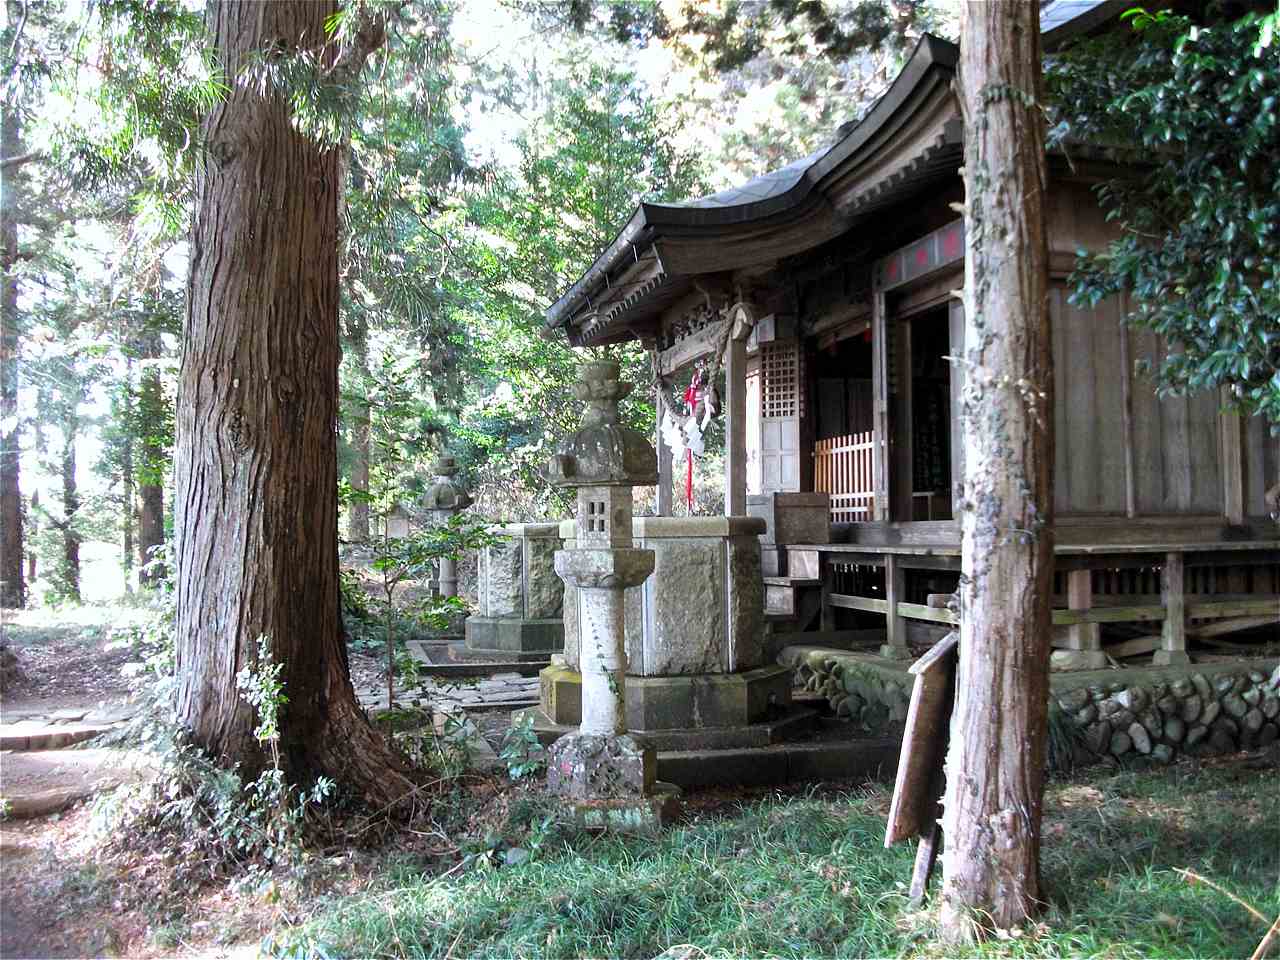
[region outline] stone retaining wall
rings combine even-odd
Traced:
[[[900,737],[904,729],[913,681],[902,664],[891,664],[874,655],[837,651],[825,647],[788,646],[779,655],[779,662],[795,671],[796,687],[824,695],[839,718],[852,720],[859,730],[876,737]]]
[[[1121,681],[1053,689],[1056,703],[1081,733],[1082,744],[1093,757],[1145,756],[1166,763],[1181,754],[1196,755],[1215,754],[1268,745],[1280,737],[1280,665],[1255,661],[1184,668],[1182,676],[1170,677],[1162,670],[1160,675],[1143,678],[1141,671],[1129,670]]]
[[[1181,755],[1219,754],[1267,745],[1280,739],[1280,664],[1273,660],[1255,660],[1175,667],[1094,671],[1052,677],[1051,696],[1075,735],[1079,760],[1086,761],[1107,757],[1147,759],[1166,763]],[[859,730],[874,736],[902,736],[914,677],[905,672],[907,664],[891,664],[869,654],[798,645],[784,648],[778,661],[794,670],[797,687],[822,694],[839,717],[851,720]]]

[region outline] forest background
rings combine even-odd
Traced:
[[[565,344],[540,337],[543,309],[582,273],[642,200],[682,200],[734,185],[831,143],[840,124],[858,118],[894,75],[923,31],[955,36],[949,6],[908,0],[843,8],[834,37],[795,4],[674,3],[606,5],[436,0],[398,6],[387,40],[370,60],[364,81],[339,103],[314,90],[295,90],[298,121],[342,151],[340,496],[344,540],[360,544],[398,504],[410,511],[439,452],[455,456],[479,517],[529,521],[567,515],[567,507],[540,477],[540,467],[580,415],[568,389],[577,357]],[[201,11],[190,4],[108,0],[88,4],[7,0],[0,44],[7,53],[3,124],[4,345],[0,462],[6,519],[20,515],[22,573],[28,603],[110,599],[155,579],[163,565],[148,565],[171,531],[173,418],[186,279],[193,171],[207,161],[195,131],[224,83],[202,49]],[[648,359],[636,345],[619,351],[638,389],[626,412],[635,427],[653,432],[654,410]],[[696,513],[721,508],[718,434],[698,468]],[[289,86],[291,66],[263,61],[257,82]],[[825,55],[833,44],[846,43],[845,57]]]
[[[587,268],[641,200],[674,201],[725,189],[828,145],[875,101],[925,31],[955,40],[957,5],[943,0],[629,0],[543,4],[525,0],[359,0],[343,8],[351,23],[374,11],[389,29],[349,83],[320,83],[313,63],[263,54],[243,81],[289,96],[296,124],[342,155],[340,491],[344,541],[358,545],[398,503],[411,510],[437,453],[455,456],[480,519],[533,520],[566,516],[569,508],[540,477],[541,465],[580,415],[569,391],[575,352],[542,336],[542,311]],[[206,49],[200,4],[183,0],[3,0],[0,164],[0,606],[109,598],[156,579],[163,565],[146,566],[171,529],[173,422],[195,170],[218,160],[200,140],[199,121],[228,89]],[[1123,288],[1132,294],[1129,321],[1151,327],[1173,346],[1157,381],[1169,391],[1228,387],[1232,403],[1280,428],[1280,261],[1272,256],[1280,227],[1280,47],[1270,3],[1226,2],[1205,7],[1203,23],[1163,13],[1127,15],[1128,26],[1048,59],[1049,144],[1070,154],[1072,141],[1131,145],[1162,160],[1136,180],[1101,184],[1100,201],[1124,229],[1109,249],[1078,264],[1072,296],[1087,303]],[[637,389],[624,410],[634,427],[654,429],[652,371],[637,344],[617,351]],[[723,502],[716,430],[695,474],[694,513],[717,512]]]

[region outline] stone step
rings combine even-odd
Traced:
[[[790,743],[764,747],[721,750],[698,750],[659,752],[656,773],[659,779],[687,788],[724,785],[763,786],[815,780],[875,779],[890,782],[895,775],[900,743],[894,738],[812,743]]]
[[[774,576],[772,577],[763,577],[762,580],[768,586],[792,587],[797,588],[804,587],[821,586],[822,581],[816,578],[781,576]]]
[[[57,750],[88,740],[115,729],[117,724],[53,723],[31,720],[8,724],[0,724],[0,750],[25,751]]]

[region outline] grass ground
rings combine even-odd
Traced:
[[[909,911],[905,888],[913,853],[907,846],[881,848],[889,788],[873,786],[846,792],[767,797],[700,813],[659,841],[560,833],[544,822],[545,802],[529,796],[512,804],[502,835],[529,857],[474,857],[446,876],[428,876],[403,863],[373,891],[321,904],[310,922],[275,934],[280,951],[348,956],[463,957],[937,956],[943,952],[931,941],[931,913]],[[1094,771],[1084,778],[1053,783],[1047,798],[1044,869],[1051,902],[1041,924],[978,947],[974,955],[996,957],[1248,957],[1266,929],[1224,893],[1186,879],[1178,870],[1188,867],[1272,917],[1280,912],[1277,756],[1135,771]],[[504,846],[490,836],[493,851]]]

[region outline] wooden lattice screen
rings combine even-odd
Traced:
[[[815,445],[815,491],[831,494],[831,522],[861,522],[871,520],[874,514],[874,492],[873,463],[875,443],[874,432],[870,431],[817,441]]]
[[[762,345],[761,353],[762,389],[762,416],[767,419],[780,419],[798,416],[800,395],[798,353],[795,343],[788,342]]]

